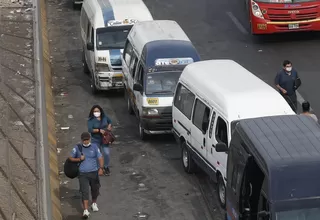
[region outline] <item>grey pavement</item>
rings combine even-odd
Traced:
[[[111,150],[111,177],[101,177],[102,186],[101,195],[99,200],[100,212],[93,214],[92,219],[126,220],[131,219],[150,219],[154,220],[163,219],[210,219],[219,220],[224,218],[223,211],[219,208],[215,193],[215,186],[202,174],[190,176],[184,173],[180,161],[180,152],[171,136],[159,136],[147,142],[141,142],[138,138],[138,125],[134,117],[128,115],[122,93],[106,92],[97,96],[92,96],[90,92],[89,77],[83,73],[81,59],[82,50],[79,38],[79,11],[73,11],[71,1],[61,0],[49,0],[49,20],[51,47],[54,67],[54,88],[56,96],[55,100],[60,158],[60,170],[73,145],[77,143],[80,133],[86,130],[86,120],[90,107],[94,104],[100,104],[114,121],[115,134],[119,137]],[[316,113],[320,113],[320,105],[315,94],[319,93],[317,83],[319,77],[317,73],[320,67],[318,62],[319,41],[318,34],[305,33],[301,34],[282,35],[254,38],[247,34],[243,2],[234,0],[219,1],[215,0],[178,0],[174,1],[164,0],[156,0],[145,2],[155,19],[172,19],[177,21],[187,33],[204,59],[226,58],[235,60],[271,85],[276,72],[281,68],[281,64],[284,59],[290,59],[299,72],[303,82],[300,92],[305,99],[309,100]],[[61,173],[61,187],[62,209],[65,219],[78,219],[81,214],[80,199],[77,180],[69,180]],[[61,130],[61,127],[70,127],[66,130]],[[239,82],[246,86],[251,86],[243,82]]]
[[[37,189],[37,171],[35,155],[36,145],[35,116],[35,86],[33,60],[33,12],[31,2],[16,2],[4,0],[0,0],[0,97],[0,202],[0,219],[37,219],[38,204]]]

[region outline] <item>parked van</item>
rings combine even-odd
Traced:
[[[202,61],[188,65],[184,70],[180,77],[175,93],[173,108],[173,130],[174,134],[182,148],[182,163],[186,172],[193,172],[196,164],[204,169],[212,178],[218,182],[218,189],[219,201],[223,207],[225,204],[225,184],[227,180],[226,176],[227,154],[215,152],[215,146],[219,143],[224,143],[228,145],[236,122],[242,119],[281,115],[293,115],[295,114],[281,95],[275,90],[236,62],[231,60],[210,60],[208,61]]]
[[[297,116],[278,116],[241,120],[235,127],[229,149],[224,143],[216,145],[216,150],[219,152],[228,153],[227,171],[226,204],[226,219],[251,220],[251,219],[268,220],[315,220],[320,219],[320,177],[319,173],[320,161],[320,126],[311,117],[295,115]]]
[[[100,90],[107,90],[123,88],[122,79],[122,73],[121,52],[124,48],[127,36],[133,25],[138,21],[153,20],[152,16],[142,0],[90,0],[83,3],[80,22],[83,53],[82,57],[83,61],[84,72],[91,73],[91,84],[92,92],[95,93]]]
[[[135,114],[139,120],[139,133],[142,140],[151,134],[156,134],[171,133],[172,127],[172,101],[175,88],[181,73],[185,66],[189,64],[200,60],[198,53],[186,34],[176,21],[164,20],[156,20],[154,21],[147,21],[136,23],[129,33],[122,58],[125,92],[129,114]]]

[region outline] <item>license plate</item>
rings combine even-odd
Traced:
[[[299,29],[299,24],[297,23],[295,24],[288,24],[288,28],[291,29]]]
[[[109,87],[110,86],[108,82],[101,82],[100,85],[102,87]]]

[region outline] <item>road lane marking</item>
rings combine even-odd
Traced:
[[[242,33],[246,35],[248,34],[248,31],[246,29],[241,23],[233,14],[232,12],[226,12],[226,13],[232,21],[240,31]]]

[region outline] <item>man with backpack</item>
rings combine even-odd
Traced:
[[[79,179],[80,191],[82,195],[82,201],[84,210],[83,215],[84,218],[88,218],[90,214],[88,210],[89,206],[89,188],[91,188],[92,203],[91,207],[92,211],[96,212],[99,210],[96,202],[99,194],[100,183],[99,176],[103,175],[104,160],[99,148],[96,144],[91,143],[91,138],[90,133],[84,131],[81,135],[81,143],[74,147],[69,158],[68,159],[70,162],[78,165],[78,174],[76,175]]]

